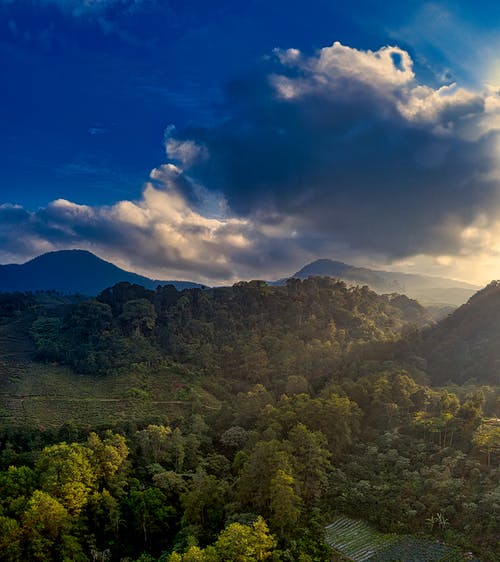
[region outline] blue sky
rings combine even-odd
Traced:
[[[500,247],[498,214],[497,126],[499,99],[500,5],[490,2],[352,2],[313,0],[306,3],[276,0],[193,2],[182,0],[0,0],[1,119],[0,144],[0,262],[22,261],[47,250],[82,246],[129,268],[152,275],[196,279],[212,282],[287,274],[319,256],[361,264],[447,275],[481,281],[500,274],[496,264]]]

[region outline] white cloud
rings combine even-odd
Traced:
[[[151,171],[151,177],[156,183],[148,182],[145,186],[141,198],[136,201],[120,201],[110,206],[88,206],[61,199],[54,200],[44,209],[30,213],[18,206],[4,205],[0,206],[0,245],[10,251],[0,251],[0,261],[22,261],[43,252],[74,247],[88,249],[120,265],[160,278],[194,279],[208,283],[234,281],[251,273],[244,260],[254,261],[266,249],[261,248],[263,239],[267,245],[290,236],[289,228],[267,228],[256,221],[228,216],[215,218],[207,216],[191,207],[183,195],[178,180],[186,180],[181,169],[169,163]],[[9,225],[6,219],[10,214],[14,214]]]
[[[278,95],[287,101],[313,94],[320,93],[337,99],[354,94],[361,88],[382,98],[385,109],[392,108],[408,121],[434,123],[438,133],[449,133],[447,126],[458,116],[462,119],[470,115],[477,115],[486,110],[489,113],[498,113],[500,98],[499,93],[490,87],[479,93],[462,88],[453,83],[434,88],[418,83],[413,68],[413,61],[408,52],[396,46],[384,46],[376,51],[360,50],[334,42],[332,46],[321,49],[317,55],[307,58],[294,48],[284,51],[275,50],[277,57],[284,66],[291,67],[299,71],[299,77],[290,77],[284,74],[273,74],[270,79]]]
[[[409,53],[397,47],[383,47],[376,51],[361,51],[336,42],[309,58],[296,49],[276,52],[281,72],[256,78],[272,86],[272,97],[261,84],[245,84],[233,118],[204,130],[195,128],[197,137],[167,127],[164,144],[169,162],[154,169],[139,199],[92,207],[60,199],[33,213],[12,205],[0,207],[0,261],[27,258],[47,250],[74,247],[86,248],[125,267],[159,278],[188,278],[211,284],[246,278],[283,276],[319,256],[375,266],[398,261],[410,270],[481,280],[494,274],[500,251],[500,94],[493,86],[477,92],[451,84],[434,87],[419,82]]]
[[[191,140],[179,140],[172,137],[167,137],[165,144],[166,152],[169,159],[180,162],[181,165],[186,166],[190,166],[200,160],[204,160],[208,158],[208,151],[206,147]]]

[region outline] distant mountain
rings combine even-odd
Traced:
[[[445,278],[385,271],[353,266],[342,262],[326,259],[319,259],[307,265],[290,277],[302,279],[312,276],[328,276],[340,279],[349,284],[367,285],[373,290],[379,293],[398,293],[407,295],[425,305],[458,306],[467,301],[480,287],[464,282]]]
[[[428,370],[435,384],[446,384],[449,380],[462,384],[470,380],[486,383],[500,384],[500,281],[494,281],[471,297],[467,303],[457,309],[450,315],[424,333],[425,350],[429,365]]]
[[[96,295],[106,288],[123,281],[139,284],[149,289],[154,289],[159,285],[173,284],[177,289],[200,287],[200,284],[184,281],[166,281],[154,280],[122,269],[98,257],[90,252],[82,250],[65,250],[47,253],[37,257],[23,264],[0,265],[0,291],[21,291],[54,290],[64,293],[78,293],[90,296]]]

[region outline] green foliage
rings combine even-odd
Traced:
[[[319,502],[327,483],[328,475],[332,468],[330,461],[331,454],[328,449],[328,443],[325,435],[321,431],[313,432],[308,430],[306,426],[302,424],[297,424],[290,432],[288,436],[292,452],[292,463],[300,483],[300,494],[302,499],[306,506],[311,507]]]
[[[191,525],[196,531],[196,533],[201,540],[208,541],[214,538],[226,518],[226,506],[228,502],[229,487],[227,481],[217,479],[214,475],[210,475],[200,470],[192,477],[192,481],[186,492],[182,494],[181,500],[184,511],[183,520],[184,525]]]
[[[299,518],[300,514],[300,497],[295,491],[295,484],[293,476],[282,469],[278,469],[275,475],[271,481],[270,490],[270,505],[271,521],[274,527],[280,530],[280,532],[283,536],[285,528],[292,529]]]
[[[276,542],[273,536],[269,534],[268,526],[260,516],[251,526],[233,523],[221,532],[214,546],[220,562],[258,562],[269,559],[272,555],[272,550],[275,546]]]
[[[49,317],[41,316],[34,321],[31,328],[31,334],[36,346],[39,351],[38,356],[41,358],[48,360],[56,360],[60,358],[62,351],[60,338],[60,334],[62,327],[62,319],[55,317]]]
[[[156,314],[154,306],[149,300],[143,298],[130,300],[125,303],[119,319],[125,330],[130,332],[137,336],[141,335],[146,331],[150,331],[154,328],[156,319]]]
[[[155,292],[127,283],[121,283],[103,292],[97,299],[75,304],[64,318],[44,318],[35,320],[32,330],[40,357],[68,364],[80,372],[108,373],[132,363],[150,363],[166,355],[179,362],[191,364],[206,373],[215,372],[253,384],[259,383],[285,389],[291,394],[307,391],[310,383],[317,384],[338,366],[343,356],[357,346],[369,342],[393,340],[405,323],[398,307],[364,287],[347,288],[345,284],[326,278],[311,278],[304,281],[291,280],[283,287],[270,287],[262,282],[237,283],[234,287],[207,290],[193,289],[177,292],[174,288],[161,287]]]
[[[86,503],[95,484],[97,476],[92,466],[91,459],[91,453],[89,449],[77,443],[67,444],[63,442],[44,449],[36,463],[36,470],[39,475],[41,489],[60,501],[70,514],[78,514]]]
[[[315,278],[271,287],[262,282],[239,283],[232,287],[177,292],[172,286],[151,291],[124,282],[104,291],[97,299],[80,301],[51,296],[16,299],[0,320],[0,371],[3,387],[0,440],[0,558],[8,560],[156,560],[178,562],[205,562],[270,560],[323,562],[334,555],[324,541],[324,525],[342,515],[364,519],[356,531],[359,549],[367,536],[384,544],[377,559],[411,559],[417,548],[428,548],[430,561],[436,550],[432,537],[478,553],[484,562],[498,561],[499,495],[498,440],[499,392],[497,386],[429,388],[427,371],[437,380],[447,380],[438,375],[427,337],[406,322],[424,319],[416,303],[393,295],[381,297],[365,288],[350,288],[331,279]],[[452,325],[456,338],[475,339],[466,318],[475,305],[467,308],[462,328]],[[79,374],[57,364],[31,362],[32,343],[26,336],[30,330],[40,358],[68,365]],[[446,333],[434,343],[442,354]],[[387,541],[387,533],[398,534],[398,541]],[[22,420],[25,426],[13,427],[12,419]],[[485,335],[475,343],[485,346]]]
[[[36,490],[29,501],[27,508],[22,517],[22,524],[26,534],[27,543],[29,553],[34,560],[39,560],[44,561],[58,558],[57,553],[62,544],[63,537],[71,530],[71,518],[69,513],[65,507],[56,499],[42,490]]]
[[[268,517],[270,513],[269,508],[272,492],[272,482],[276,475],[280,470],[288,474],[291,472],[291,461],[284,445],[275,439],[270,441],[259,441],[255,446],[253,450],[244,464],[238,479],[237,486],[240,499],[243,505],[257,513],[261,513]]]
[[[463,384],[469,380],[481,381],[498,385],[500,381],[498,366],[498,351],[500,343],[500,332],[498,318],[500,311],[500,285],[499,281],[493,281],[485,288],[477,293],[464,305],[459,308],[429,331],[424,336],[425,345],[424,349],[429,361],[429,371],[435,382],[441,384],[451,381]]]
[[[4,560],[9,560],[15,562],[22,560],[22,544],[23,532],[20,523],[15,519],[1,515],[0,516],[0,558]]]
[[[487,457],[487,464],[490,465],[492,461],[492,457],[494,458],[500,454],[500,419],[497,418],[493,419],[485,420],[476,430],[472,439],[472,443],[486,453]]]

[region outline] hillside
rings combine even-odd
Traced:
[[[450,315],[425,333],[424,338],[429,364],[429,371],[435,381],[443,383],[452,380],[463,383],[469,379],[487,381],[494,384],[500,384],[500,282],[494,281],[471,297],[468,302],[456,310]]]
[[[72,301],[56,295],[39,293],[35,296],[3,293],[0,300],[0,429],[19,426],[30,427],[57,428],[67,424],[87,424],[94,426],[138,420],[164,420],[166,416],[179,416],[191,407],[191,402],[195,395],[202,408],[217,408],[217,401],[197,386],[186,386],[186,380],[178,370],[163,364],[156,372],[156,376],[145,377],[140,368],[135,367],[103,377],[90,373],[86,374],[76,373],[66,366],[48,362],[41,362],[34,359],[36,347],[31,336],[32,326],[38,315],[65,315],[72,306]]]
[[[82,372],[106,372],[110,370],[125,369],[127,364],[145,361],[158,361],[162,357],[171,357],[176,361],[189,364],[204,372],[218,373],[241,384],[260,382],[273,388],[285,388],[288,376],[297,375],[318,382],[336,368],[352,347],[393,340],[405,325],[430,321],[419,304],[404,297],[380,296],[366,288],[351,287],[329,278],[310,278],[304,281],[290,280],[284,286],[272,287],[261,281],[241,282],[231,287],[178,291],[172,286],[159,287],[156,291],[149,291],[140,286],[122,283],[105,290],[93,301],[77,304],[66,317],[41,317],[33,324],[40,357],[68,364]]]
[[[151,290],[125,281],[103,291],[93,300],[48,293],[0,293],[0,558],[7,560],[75,560],[118,559],[178,562],[201,561],[234,562],[242,545],[256,544],[272,552],[274,560],[296,562],[333,559],[329,545],[355,559],[373,549],[373,558],[416,560],[463,560],[462,551],[473,551],[484,562],[498,561],[498,510],[493,498],[498,484],[498,388],[479,386],[440,388],[427,386],[426,361],[415,355],[423,346],[414,322],[426,320],[424,308],[404,295],[379,295],[365,287],[352,287],[327,277],[313,277],[272,287],[261,281],[236,283],[233,287],[179,290],[170,285]],[[493,293],[498,300],[499,285],[470,300],[481,301]],[[48,508],[59,517],[59,527],[44,516]]]
[[[320,259],[305,266],[294,274],[292,278],[304,279],[310,276],[328,276],[338,278],[350,284],[368,285],[371,289],[380,293],[402,293],[426,305],[458,306],[462,304],[477,291],[479,287],[465,282],[444,278],[396,272],[391,272],[359,267],[327,259]]]
[[[172,284],[180,289],[201,286],[198,284],[185,281],[165,281],[153,280],[135,273],[126,271],[96,256],[90,252],[82,250],[65,250],[43,254],[23,264],[16,264],[0,265],[0,291],[43,291],[52,290],[61,292],[94,296],[107,287],[123,281],[138,284],[150,289],[154,289],[159,285]]]

